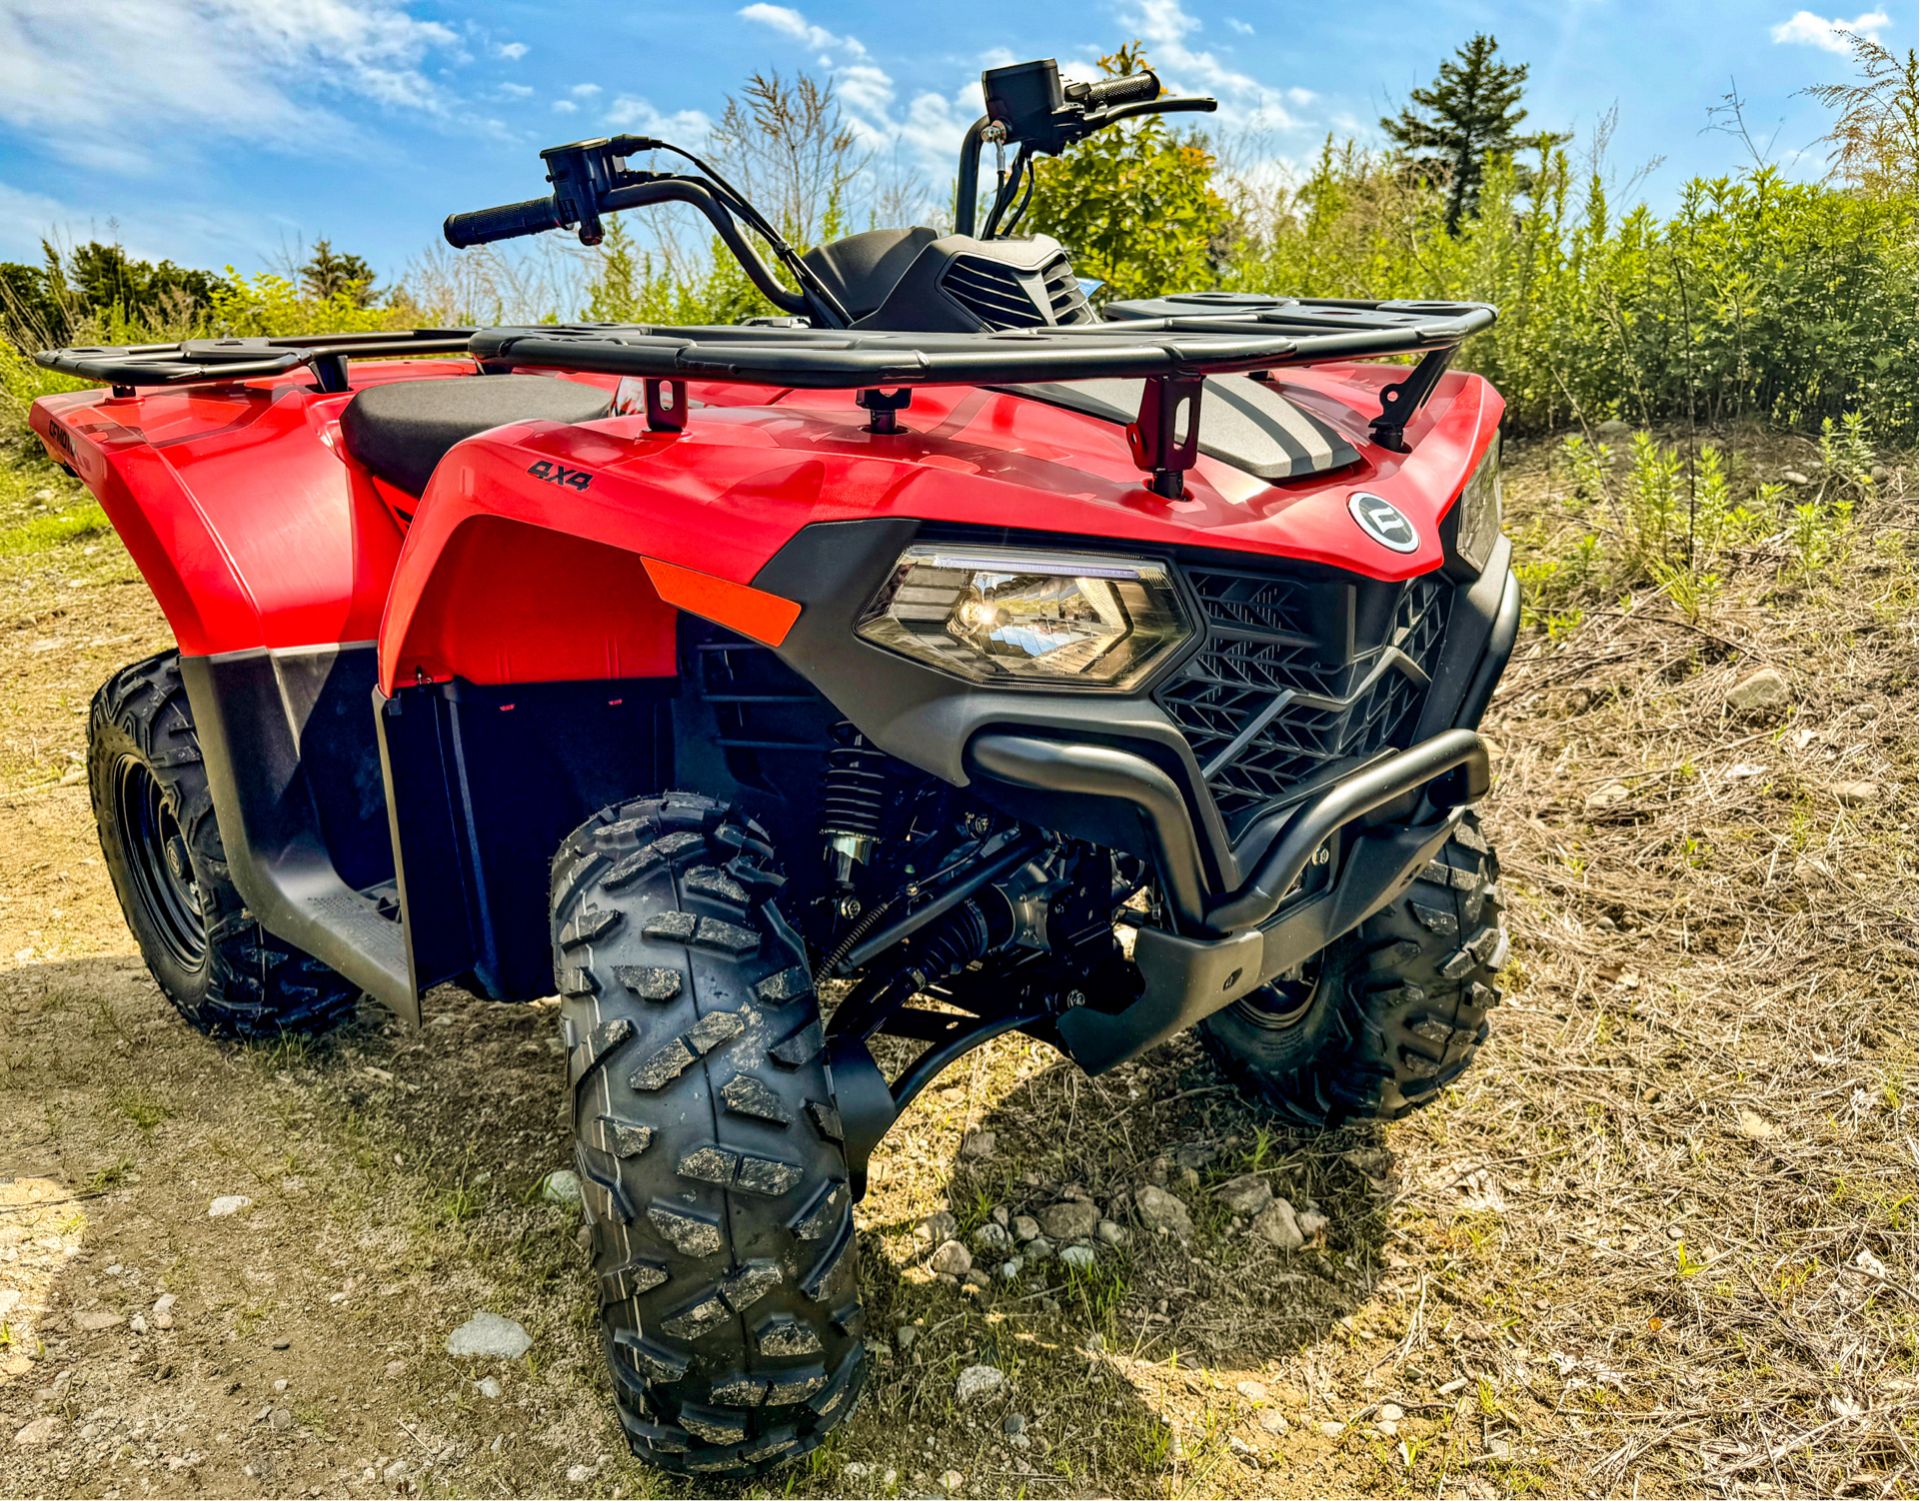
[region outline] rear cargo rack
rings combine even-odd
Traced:
[[[649,424],[667,431],[682,425],[687,380],[716,379],[778,388],[854,389],[875,433],[893,432],[913,386],[970,385],[993,387],[1108,379],[1144,380],[1140,412],[1126,430],[1134,458],[1160,494],[1177,498],[1198,450],[1199,410],[1205,377],[1347,360],[1420,355],[1407,377],[1383,388],[1371,435],[1383,447],[1405,451],[1405,425],[1424,403],[1463,340],[1493,323],[1495,310],[1483,304],[1286,298],[1208,292],[1110,304],[1103,322],[994,332],[956,333],[819,329],[778,320],[749,325],[691,326],[580,323],[302,337],[192,340],[180,344],[66,349],[37,356],[48,368],[110,384],[123,393],[136,387],[257,378],[310,366],[322,391],[345,390],[347,358],[465,352],[489,371],[534,367],[618,375],[645,381]]]
[[[279,337],[199,339],[166,344],[78,347],[42,352],[35,359],[47,369],[112,385],[116,394],[127,395],[137,388],[270,377],[310,367],[321,391],[337,392],[348,389],[345,361],[350,358],[466,353],[473,329],[451,328]]]

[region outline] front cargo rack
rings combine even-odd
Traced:
[[[1178,497],[1197,453],[1200,399],[1205,377],[1336,361],[1418,354],[1422,357],[1404,379],[1383,388],[1371,436],[1384,447],[1405,451],[1404,426],[1430,395],[1461,342],[1494,322],[1495,310],[1483,304],[1297,299],[1211,292],[1112,304],[1101,323],[975,333],[940,334],[782,325],[689,327],[629,324],[505,326],[478,331],[469,348],[489,368],[544,367],[634,377],[646,381],[649,423],[673,430],[684,418],[684,382],[711,379],[787,388],[856,389],[876,432],[892,432],[907,389],[919,385],[1015,386],[1031,383],[1134,378],[1145,382],[1138,418],[1126,429],[1135,460],[1160,495]]]
[[[1202,293],[1109,304],[1103,322],[974,333],[817,329],[783,319],[723,327],[582,323],[264,339],[197,340],[168,345],[66,349],[37,356],[49,368],[127,388],[265,377],[311,366],[322,390],[347,390],[347,358],[465,352],[487,370],[546,368],[635,377],[645,382],[647,422],[666,431],[684,424],[686,381],[708,379],[783,388],[854,389],[875,433],[893,432],[913,386],[972,385],[992,387],[1112,379],[1144,381],[1139,414],[1126,430],[1134,458],[1160,494],[1178,498],[1198,448],[1200,402],[1205,377],[1345,360],[1421,356],[1405,377],[1384,387],[1371,429],[1377,444],[1404,452],[1406,424],[1427,399],[1463,340],[1493,323],[1496,311],[1485,304],[1288,298],[1228,293]]]

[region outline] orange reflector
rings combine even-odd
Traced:
[[[650,557],[642,557],[644,567],[659,596],[667,603],[722,625],[771,647],[781,645],[801,608],[798,602],[761,590]]]

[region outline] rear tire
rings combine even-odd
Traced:
[[[1486,1014],[1500,999],[1494,978],[1506,955],[1497,859],[1471,814],[1403,895],[1325,951],[1299,980],[1270,986],[1205,1018],[1199,1029],[1204,1045],[1228,1075],[1296,1125],[1322,1129],[1353,1120],[1398,1118],[1435,1098],[1470,1065],[1488,1034]]]
[[[89,786],[105,863],[127,922],[152,975],[174,1006],[195,1028],[214,1036],[264,1040],[285,1032],[321,1033],[354,1015],[361,990],[321,962],[266,932],[252,916],[232,881],[175,652],[166,652],[120,670],[94,695],[89,722]]]
[[[741,1480],[812,1450],[852,1409],[867,1371],[849,1182],[818,1012],[802,946],[772,900],[780,882],[762,829],[703,796],[672,794],[609,807],[572,834],[555,857],[552,922],[579,1170],[590,1218],[604,1342],[619,1412],[635,1455],[661,1468]]]

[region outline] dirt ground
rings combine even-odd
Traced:
[[[1487,728],[1500,749],[1486,823],[1504,857],[1514,956],[1483,1061],[1433,1109],[1389,1128],[1294,1139],[1238,1099],[1186,1038],[1097,1081],[1014,1037],[974,1054],[884,1144],[861,1215],[865,1292],[879,1365],[859,1412],[815,1455],[758,1494],[1181,1495],[1915,1495],[1914,509],[1910,468],[1895,466],[1818,576],[1792,570],[1780,538],[1754,547],[1697,623],[1654,596],[1526,634]],[[606,1395],[576,1214],[541,1199],[539,1180],[568,1156],[553,1005],[495,1006],[444,990],[415,1034],[368,1015],[333,1039],[255,1048],[210,1044],[178,1021],[135,957],[101,866],[79,768],[89,694],[115,666],[168,644],[163,623],[123,552],[47,470],[0,471],[0,1493],[11,1495],[679,1495],[686,1487],[627,1458]],[[998,1207],[1033,1214],[1078,1189],[1127,1222],[1126,1195],[1161,1180],[1192,1210],[1192,1245],[1139,1229],[1082,1275],[1051,1266],[974,1295],[933,1278],[919,1226],[944,1209],[968,1232]],[[1247,1232],[1213,1190],[1246,1171],[1329,1222],[1303,1249],[1284,1253]],[[1508,489],[1512,529],[1536,549],[1563,541],[1557,461],[1545,445],[1521,454]],[[481,1310],[516,1318],[533,1337],[522,1361],[454,1361],[447,1334]],[[1755,718],[1728,708],[1728,689],[1762,666],[1785,675],[1787,699]],[[1008,1378],[992,1397],[958,1408],[958,1372],[984,1362]]]

